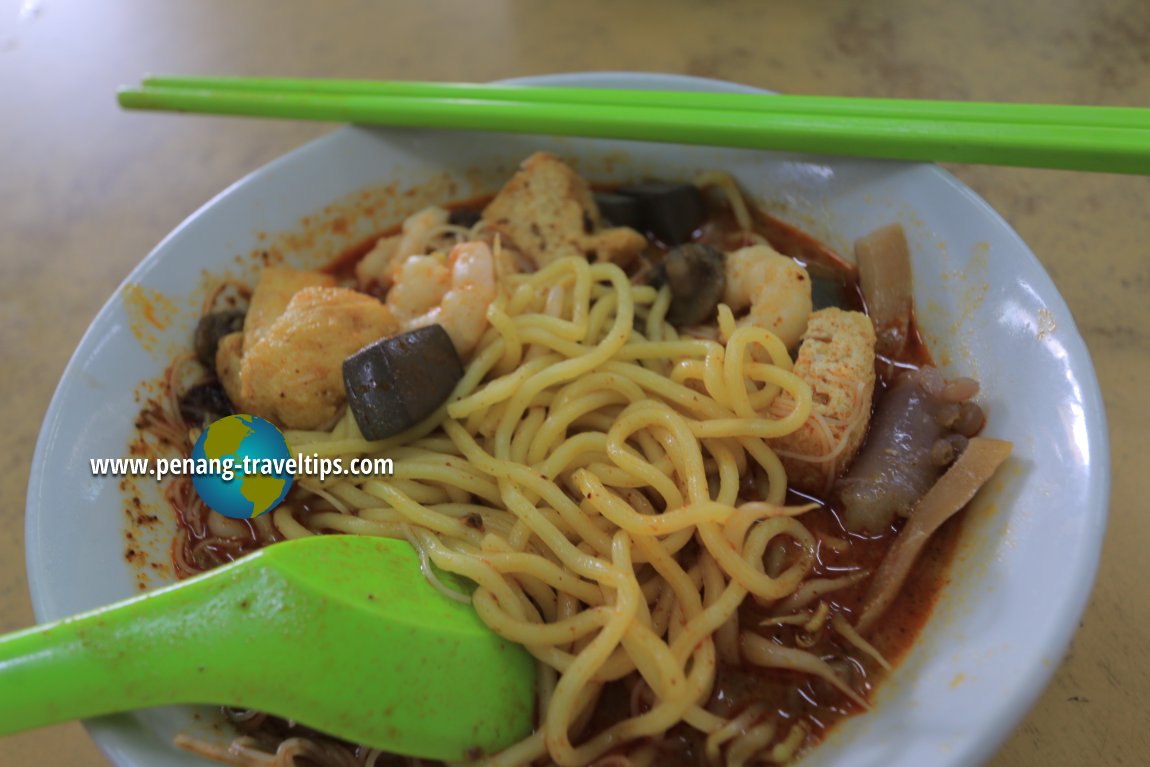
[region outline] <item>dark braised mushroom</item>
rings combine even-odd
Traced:
[[[225,416],[233,414],[235,409],[221,385],[216,380],[192,387],[179,398],[179,407],[181,415],[188,424],[206,426]]]
[[[470,229],[478,223],[482,216],[482,208],[462,207],[454,208],[449,211],[448,222],[450,225],[461,226]]]
[[[344,361],[343,372],[349,407],[364,437],[370,440],[379,440],[401,433],[433,413],[448,397],[463,375],[463,365],[448,334],[440,325],[432,325],[379,341],[363,348]]]
[[[641,226],[635,228],[647,230],[654,238],[667,245],[676,245],[684,243],[691,239],[692,235],[704,222],[706,211],[704,198],[700,189],[693,184],[651,181],[617,189],[618,194],[634,198],[639,202]]]
[[[812,301],[812,310],[817,311],[828,307],[847,308],[845,297],[844,285],[841,281],[827,278],[811,273]]]
[[[641,231],[644,229],[639,200],[631,196],[615,193],[595,193],[594,198],[602,217],[613,226],[624,226]]]
[[[721,299],[725,288],[724,254],[715,248],[699,243],[689,243],[672,249],[658,269],[657,281],[669,284],[672,298],[667,316],[668,321],[677,326],[693,325],[704,321],[712,315]]]
[[[245,315],[244,311],[233,309],[210,312],[201,318],[194,332],[194,347],[197,358],[203,366],[214,374],[216,370],[216,354],[221,337],[243,330]]]

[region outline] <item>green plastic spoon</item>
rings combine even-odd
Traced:
[[[421,574],[418,558],[406,542],[379,538],[331,535],[276,544],[199,577],[85,614],[0,637],[0,735],[73,719],[168,704],[209,703],[256,709],[292,719],[326,733],[393,752],[426,758],[455,760],[504,748],[531,732],[535,665],[522,647],[499,638],[480,621],[470,606],[450,600],[430,586]]]

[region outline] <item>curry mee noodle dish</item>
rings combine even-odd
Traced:
[[[205,507],[187,477],[173,477],[165,492],[180,522],[171,555],[178,575],[188,577],[284,539],[334,532],[406,539],[420,555],[425,575],[447,598],[468,602],[495,633],[526,648],[537,662],[536,721],[532,734],[503,752],[473,754],[479,765],[626,766],[789,764],[817,744],[838,720],[867,711],[873,691],[914,640],[944,582],[966,505],[1012,451],[1010,443],[978,436],[986,421],[975,379],[942,376],[917,331],[907,239],[895,223],[858,240],[850,260],[759,209],[724,172],[705,172],[688,182],[646,179],[595,189],[558,156],[536,152],[494,196],[424,208],[360,249],[316,272],[267,265],[252,285],[220,280],[183,355],[171,361],[163,394],[145,407],[138,423],[151,440],[187,455],[206,426],[231,412],[257,415],[280,427],[295,452],[326,457],[391,457],[392,476],[299,477],[282,505],[249,521],[223,517]],[[230,746],[181,735],[180,746],[231,765],[365,767],[420,763],[350,743],[256,711],[225,710],[237,733]],[[471,593],[460,592],[443,571],[475,583]]]

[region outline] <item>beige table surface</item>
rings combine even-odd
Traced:
[[[827,0],[675,2],[490,0],[410,3],[272,1],[0,0],[0,416],[5,446],[0,454],[0,631],[12,630],[32,622],[25,578],[22,522],[27,478],[39,425],[62,369],[93,315],[134,265],[174,226],[222,188],[273,158],[333,128],[327,125],[120,113],[114,105],[113,89],[150,71],[257,75],[469,80],[587,69],[651,70],[717,77],[796,93],[1150,105],[1150,4],[1143,0],[890,0],[865,4]],[[1065,296],[1092,352],[1105,395],[1114,461],[1110,525],[1094,597],[1068,657],[1037,706],[991,764],[997,767],[1041,765],[1142,765],[1150,763],[1150,528],[1145,489],[1137,483],[1150,457],[1150,202],[1150,179],[978,167],[956,167],[956,174],[991,202],[1031,245]],[[107,763],[77,724],[70,724],[0,740],[0,767],[43,765],[90,767]]]

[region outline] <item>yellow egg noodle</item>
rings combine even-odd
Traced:
[[[791,372],[792,362],[783,344],[765,328],[736,324],[730,312],[720,307],[718,340],[682,337],[665,320],[669,291],[634,285],[618,266],[568,256],[534,273],[505,276],[487,315],[490,325],[447,405],[403,435],[379,442],[365,441],[348,413],[331,432],[287,431],[292,450],[322,456],[385,455],[395,459],[395,475],[388,478],[299,479],[304,489],[323,497],[332,509],[303,515],[289,502],[272,513],[274,526],[287,539],[329,531],[406,538],[419,550],[427,575],[454,599],[469,599],[438,581],[435,569],[458,574],[478,584],[470,599],[482,620],[501,636],[524,645],[538,661],[538,729],[523,742],[481,761],[485,765],[522,765],[546,758],[561,766],[590,764],[630,743],[625,764],[655,763],[655,746],[638,742],[683,722],[707,734],[707,755],[738,766],[766,750],[774,761],[787,761],[807,737],[801,724],[754,723],[762,712],[753,707],[730,721],[706,710],[718,662],[740,662],[739,607],[747,596],[770,602],[793,594],[814,567],[816,537],[800,521],[805,507],[784,507],[787,475],[766,440],[796,431],[811,415],[812,388]],[[632,674],[640,678],[630,716],[594,733],[585,731],[603,685]],[[775,540],[788,542],[786,566],[773,578],[764,567],[764,553]],[[739,503],[740,484],[750,476],[762,501]],[[821,660],[768,658],[773,667],[796,668]],[[790,401],[780,418],[769,405],[785,393]]]

